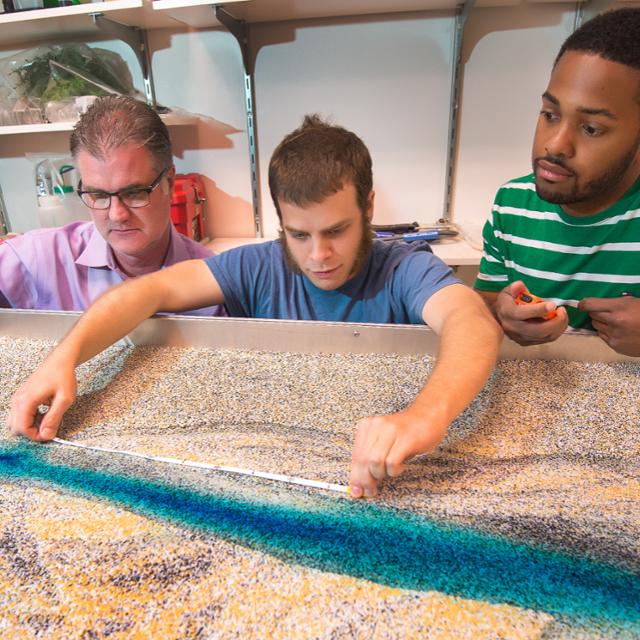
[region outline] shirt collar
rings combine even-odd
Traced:
[[[106,268],[117,272],[124,277],[127,277],[119,268],[112,249],[98,231],[94,225],[91,226],[89,239],[84,249],[75,261],[76,264],[92,268]],[[173,224],[170,223],[170,237],[169,246],[163,262],[162,267],[174,264],[191,258],[187,250],[186,243],[182,241],[180,234],[176,230]]]
[[[89,231],[89,239],[84,249],[74,262],[78,265],[95,268],[105,268],[116,269],[116,264],[111,249],[93,224]]]

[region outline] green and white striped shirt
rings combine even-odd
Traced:
[[[499,189],[492,210],[492,215],[485,225],[483,232],[484,250],[475,287],[480,290],[498,291],[516,280],[522,280],[531,293],[567,307],[570,327],[592,329],[589,317],[576,309],[579,301],[587,297],[614,298],[627,291],[640,298],[640,177],[618,202],[605,211],[586,217],[568,216],[560,206],[540,199],[536,194],[534,176],[530,175],[508,182]]]

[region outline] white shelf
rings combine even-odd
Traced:
[[[47,133],[71,131],[75,125],[75,122],[59,122],[57,123],[34,124],[6,126],[0,126],[0,135],[28,134],[37,133]],[[193,125],[197,123],[199,117],[183,112],[175,113],[162,114],[161,118],[167,126],[178,126]]]
[[[483,252],[473,248],[465,241],[461,239],[448,239],[448,238],[432,244],[431,246],[435,255],[439,257],[447,264],[451,266],[478,266]],[[215,253],[221,253],[233,248],[249,244],[255,244],[275,239],[276,238],[234,237],[221,237],[213,240],[205,245]]]
[[[251,23],[352,15],[453,8],[458,4],[455,0],[294,0],[241,0],[240,2],[224,3],[225,10],[234,17]],[[153,5],[154,9],[168,14],[176,20],[195,28],[211,27],[218,25],[210,0],[189,0],[185,2],[178,0],[154,0]]]
[[[106,0],[104,1],[64,7],[0,14],[0,47],[7,48],[13,46],[23,48],[31,43],[74,37],[83,39],[97,35],[98,31],[90,14],[101,13],[111,19],[124,25],[148,29],[189,27],[194,28],[221,27],[215,16],[214,0]],[[404,12],[455,9],[463,0],[227,0],[223,3],[226,10],[234,17],[251,23],[290,20]],[[494,7],[518,4],[521,0],[477,0],[475,7]],[[571,0],[528,0],[534,2],[539,1],[562,2]]]
[[[51,8],[0,14],[0,47],[9,48],[13,45],[17,48],[24,48],[34,42],[72,37],[83,38],[87,36],[95,37],[99,32],[90,14],[100,13],[113,20],[125,25],[151,29],[181,26],[168,13],[154,11],[151,0],[107,0],[107,1],[55,8]]]
[[[196,28],[221,27],[220,22],[215,18],[214,0],[106,0],[104,1],[72,6],[24,11],[0,15],[0,47],[8,48],[12,45],[24,48],[28,43],[73,37],[84,39],[96,35],[98,31],[90,14],[100,13],[120,24],[148,29],[189,27]],[[225,0],[224,7],[233,17],[251,22],[260,22],[423,10],[454,9],[459,0],[240,0]],[[487,3],[492,5],[513,4],[519,0],[477,0],[481,4]]]
[[[83,39],[94,36],[98,33],[90,14],[101,13],[111,19],[124,25],[148,29],[188,27],[193,28],[208,28],[221,26],[215,15],[214,0],[105,0],[105,1],[65,7],[24,11],[0,15],[0,47],[7,48],[14,46],[22,48],[31,43],[73,37]],[[234,17],[250,23],[418,11],[441,10],[452,10],[461,4],[461,0],[227,0],[223,3],[226,10]],[[475,6],[482,7],[498,7],[518,4],[521,0],[477,0]],[[527,0],[531,2],[568,2],[572,0]]]
[[[0,135],[26,134],[37,133],[47,133],[65,131],[70,131],[75,123],[63,122],[57,123],[36,124],[14,125],[10,125],[0,126]]]
[[[222,3],[229,14],[238,19],[244,20],[250,23],[361,15],[418,11],[455,9],[463,0],[238,0]],[[153,9],[167,14],[176,20],[194,28],[201,28],[218,26],[211,0],[154,0]],[[520,0],[477,0],[476,6],[500,6],[517,4]]]

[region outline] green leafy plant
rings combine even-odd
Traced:
[[[38,49],[36,55],[15,68],[13,72],[17,75],[19,87],[24,96],[39,98],[43,101],[58,100],[80,95],[104,95],[107,93],[88,80],[94,80],[113,89],[118,93],[130,94],[132,89],[129,74],[126,65],[117,54],[101,49],[92,49],[83,44],[74,43],[54,46],[44,49]],[[52,60],[84,76],[87,80],[49,64]]]

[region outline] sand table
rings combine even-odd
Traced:
[[[355,501],[337,493],[59,445],[37,445],[0,435],[0,638],[629,638],[640,638],[640,365],[503,360],[485,390],[452,427],[438,452],[413,460],[404,476],[385,483],[379,499]],[[66,416],[60,437],[89,445],[292,475],[346,485],[355,423],[362,416],[402,410],[420,390],[433,364],[431,358],[381,355],[314,355],[220,350],[114,346],[79,369],[80,398]],[[12,393],[52,346],[49,342],[0,338],[0,407],[5,409]]]

